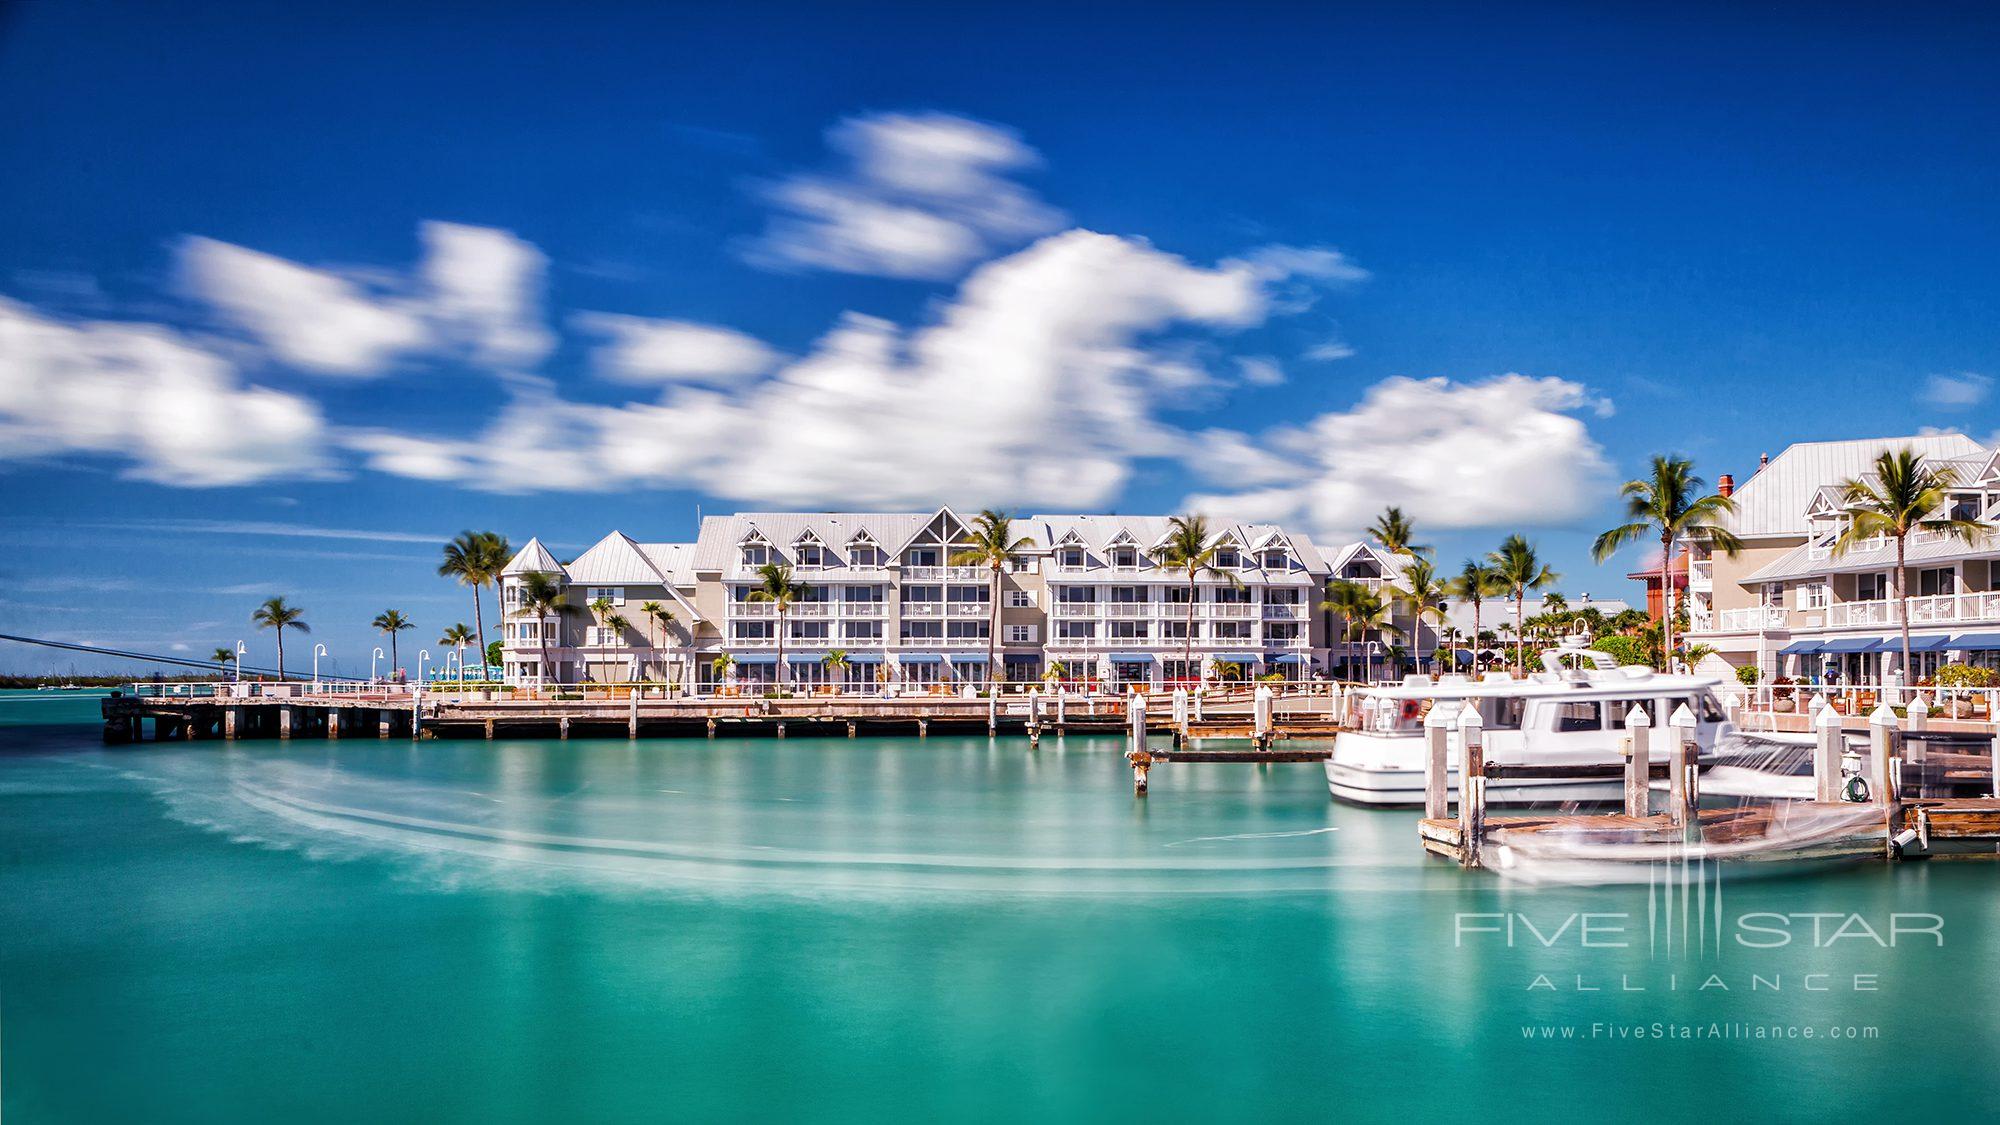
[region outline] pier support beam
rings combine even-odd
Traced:
[[[1425,721],[1425,738],[1426,742],[1424,816],[1428,819],[1445,819],[1449,814],[1449,780],[1448,773],[1450,728],[1454,718],[1446,710],[1434,704]]]
[[[845,722],[846,735],[849,739],[853,739],[857,737],[857,723],[850,719]]]
[[[329,740],[338,740],[341,736],[341,729],[342,711],[338,708],[329,708],[327,712],[327,736]]]
[[[1896,756],[1897,718],[1885,702],[1869,715],[1870,734],[1869,781],[1872,800],[1884,809],[1885,853],[1888,858],[1894,858],[1896,851],[1895,839],[1899,818],[1898,769],[1900,762]]]
[[[288,740],[292,737],[294,721],[294,708],[288,705],[281,705],[278,709],[279,736],[280,740]]]
[[[1481,866],[1482,839],[1484,828],[1486,781],[1484,774],[1482,721],[1476,708],[1463,708],[1458,725],[1460,739],[1459,820],[1461,865],[1469,868]]]
[[[1695,813],[1698,797],[1693,756],[1695,745],[1693,737],[1697,721],[1695,716],[1685,703],[1675,709],[1669,721],[1669,820],[1675,827],[1699,829],[1699,820]]]
[[[558,719],[559,738],[563,740],[569,739],[570,735],[570,720],[566,715]]]
[[[928,720],[921,718],[917,720],[919,736],[920,740],[928,737]]]
[[[484,737],[486,741],[492,741],[495,736],[495,720],[491,718],[487,718],[484,722]]]
[[[712,741],[717,735],[717,721],[712,717],[706,720],[706,737]]]
[[[628,739],[637,739],[639,732],[639,693],[636,689],[628,693],[629,704],[628,721]]]
[[[376,711],[375,715],[379,739],[387,739],[393,736],[393,721],[392,712],[385,709]]]

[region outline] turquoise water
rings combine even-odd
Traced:
[[[0,695],[0,1107],[7,1121],[488,1120],[980,1121],[1407,1120],[1476,1111],[1591,1121],[1648,1096],[1657,1122],[1742,1117],[1820,1121],[1938,1106],[1939,1091],[1995,1092],[1990,1049],[2000,1031],[2000,865],[1967,861],[1854,866],[1781,881],[1723,875],[1723,912],[1857,913],[1881,930],[1892,912],[1937,914],[1944,934],[1883,947],[1850,934],[1827,947],[1661,949],[1660,900],[1641,888],[1530,888],[1422,858],[1410,814],[1333,806],[1313,766],[1165,765],[1139,801],[1113,741],[929,740],[217,743],[101,747],[92,696]],[[1553,933],[1571,913],[1626,914],[1625,946],[1578,944],[1575,921],[1546,947],[1516,924],[1515,945],[1475,929],[1510,911]],[[1592,1023],[1720,1029],[1739,1022],[1815,1038],[1627,1039],[1591,1034]],[[1873,1041],[1824,1038],[1846,1027],[1879,1029]]]

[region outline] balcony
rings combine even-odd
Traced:
[[[989,571],[979,567],[953,566],[917,566],[905,567],[902,573],[905,581],[928,581],[969,582],[986,581],[990,576]]]
[[[963,619],[985,619],[991,617],[992,607],[990,602],[945,602],[948,617]]]
[[[1111,602],[1106,604],[1107,617],[1125,619],[1139,618],[1149,618],[1155,615],[1161,607],[1149,602]]]
[[[1051,608],[1052,616],[1059,619],[1090,619],[1098,616],[1097,602],[1057,602]]]
[[[944,616],[944,603],[938,602],[904,602],[900,608],[900,615],[905,618],[938,618]]]
[[[1235,620],[1248,620],[1257,616],[1258,608],[1254,603],[1211,603],[1207,608],[1207,616],[1212,619]]]
[[[1788,628],[1787,612],[1781,606],[1751,606],[1720,611],[1712,617],[1713,631],[1722,633],[1739,632],[1758,632],[1767,630]]]
[[[1713,589],[1713,561],[1694,561],[1689,564],[1688,573],[1688,588],[1692,591],[1709,591]]]
[[[2000,590],[1912,597],[1908,599],[1908,623],[1914,627],[1938,624],[2000,621]],[[1827,627],[1886,626],[1902,624],[1901,605],[1893,599],[1836,603],[1827,607]]]
[[[1273,603],[1266,603],[1263,607],[1263,617],[1267,620],[1278,620],[1282,621],[1299,620],[1305,616],[1303,609],[1299,604]]]

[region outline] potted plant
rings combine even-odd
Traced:
[[[2000,682],[2000,674],[1993,669],[1954,662],[1940,666],[1934,678],[1934,686],[1939,689],[1953,689],[1949,699],[1943,702],[1942,712],[1953,718],[1967,718],[1972,716],[1974,710],[1970,690],[1990,689]]]
[[[1795,681],[1792,677],[1779,676],[1773,680],[1772,701],[1773,712],[1790,713],[1797,709]]]

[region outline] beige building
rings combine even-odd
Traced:
[[[642,543],[615,531],[570,562],[561,562],[536,538],[520,551],[502,576],[504,665],[509,682],[676,682],[702,691],[724,683],[765,685],[782,677],[787,683],[909,687],[984,682],[997,670],[1007,682],[1036,682],[1053,672],[1070,681],[1152,684],[1276,673],[1294,679],[1322,673],[1349,651],[1321,604],[1328,579],[1337,575],[1380,587],[1395,580],[1394,559],[1378,547],[1355,542],[1328,553],[1304,535],[1261,524],[1217,524],[1212,540],[1221,574],[1202,574],[1194,585],[1160,563],[1167,516],[1047,515],[1016,518],[1013,532],[1026,542],[996,577],[989,568],[952,565],[951,558],[969,540],[970,522],[946,507],[930,513],[745,513],[705,518],[694,543]],[[808,593],[780,618],[773,605],[749,598],[765,563],[787,564]],[[564,611],[538,617],[522,615],[523,578],[532,571],[551,575],[563,590]],[[1426,631],[1418,637],[1418,652],[1436,643]],[[845,665],[826,662],[838,650]]]
[[[1907,447],[1954,472],[1958,483],[1952,498],[1954,510],[1990,520],[2000,516],[2000,469],[1995,452],[1960,434],[1937,435],[1794,444],[1769,461],[1732,493],[1738,510],[1725,524],[1745,545],[1735,559],[1714,551],[1704,541],[1691,544],[1688,584],[1690,640],[1711,646],[1734,665],[1757,665],[1767,676],[1870,682],[1905,673],[1899,667],[1903,607],[1892,597],[1895,542],[1880,538],[1837,554],[1833,547],[1849,524],[1838,485],[1865,475],[1880,452]],[[1922,531],[1907,539],[1913,672],[1922,678],[1948,659],[1990,664],[2000,657],[2000,539],[1971,545]]]

